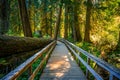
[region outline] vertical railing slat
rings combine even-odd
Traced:
[[[31,76],[32,72],[32,64],[28,69],[28,77]]]
[[[113,80],[113,76],[110,72],[109,79],[109,80]]]
[[[89,80],[89,71],[86,67],[86,76]],[[90,65],[90,58],[87,57],[87,64]]]

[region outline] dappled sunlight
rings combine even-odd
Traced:
[[[70,56],[71,61],[75,60],[72,58],[74,57],[72,57],[70,52],[68,53]]]
[[[64,56],[66,62],[67,61],[71,61],[66,57],[68,56]]]
[[[71,79],[76,80],[76,79],[78,80],[82,78],[82,79],[87,80],[83,78],[85,78],[85,77],[80,70],[79,66],[76,64],[72,56],[71,55],[71,54],[67,49],[63,43],[57,42],[57,45],[54,51],[53,52],[53,53],[48,61],[48,62],[44,71],[43,70],[43,74],[42,74],[40,79],[45,80],[49,79],[54,80],[73,80]]]
[[[63,56],[62,60],[57,59],[57,60],[54,61],[49,63],[47,66],[47,68],[48,66],[50,70],[62,68],[61,67],[71,68],[69,67],[71,66],[69,62],[69,58],[67,56]]]
[[[65,74],[63,73],[55,73],[55,76],[57,77],[61,77]]]
[[[69,61],[69,59],[64,59],[67,61]]]
[[[57,59],[54,59],[54,61],[52,61],[49,63],[48,63],[46,67],[51,71],[55,71],[56,72],[48,76],[52,76],[60,78],[61,77],[65,76],[65,73],[67,73],[71,67],[71,65],[69,61],[70,61],[68,57],[67,56],[66,54],[65,56],[63,56],[59,59],[55,58]],[[58,70],[59,70],[59,71],[58,72]]]

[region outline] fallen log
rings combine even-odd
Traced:
[[[25,52],[33,50],[40,48],[42,48],[53,40],[49,39],[37,38],[24,37],[20,37],[8,36],[3,35],[5,36],[1,35],[0,36],[0,58],[3,57],[11,56],[13,54],[17,54],[23,52]]]

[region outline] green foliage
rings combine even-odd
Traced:
[[[43,35],[41,35],[37,32],[34,32],[36,33],[33,33],[33,37],[39,38]]]
[[[27,80],[28,78],[28,70],[26,71],[20,75],[20,78],[19,76],[17,80]]]
[[[46,55],[46,53],[44,53],[41,58],[40,58],[33,63],[32,66],[32,71],[34,71],[38,66],[41,62],[42,60]],[[17,80],[28,80],[29,75],[28,77],[29,68],[28,70],[23,73]],[[39,70],[39,71],[35,77],[34,80],[39,80],[40,76],[42,72],[42,70]],[[43,69],[46,65],[46,62],[43,63]]]
[[[69,35],[67,39],[68,40],[71,42],[74,42],[74,40],[72,36],[73,35]]]
[[[4,58],[0,58],[0,64],[2,64],[6,63],[6,60]]]
[[[93,46],[94,45],[86,42],[82,42],[80,43],[78,42],[74,44],[76,44],[76,45],[84,50],[85,50],[90,53],[98,57],[99,57],[100,53],[100,52],[97,48]]]

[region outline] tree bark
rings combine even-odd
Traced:
[[[87,3],[86,15],[86,19],[85,30],[84,41],[89,42],[90,42],[90,27],[91,29],[90,20],[91,12],[92,8],[92,4],[91,0],[88,0]]]
[[[74,23],[75,19],[75,18],[74,14],[75,16],[74,11],[74,7],[72,7],[73,9],[73,14],[71,14],[72,18],[72,23],[71,21],[72,25],[72,33],[74,41],[77,41],[76,31],[75,22]]]
[[[78,5],[79,1],[80,0],[75,0],[74,9],[74,25],[75,29],[76,41],[82,41],[82,36],[81,38],[80,32],[79,19],[77,18],[79,18],[78,14],[79,15],[78,11],[79,9],[79,3]]]
[[[32,0],[29,0],[28,3],[28,10],[29,18],[31,29],[34,34],[35,30],[35,23],[34,19],[35,15],[34,17],[35,13],[35,11],[34,13],[35,9],[34,4]]]
[[[55,40],[57,40],[58,33],[60,25],[61,17],[62,9],[62,5],[59,6],[59,11],[57,20],[56,25],[54,37]]]
[[[0,35],[4,34],[8,31],[9,25],[9,11],[10,7],[9,0],[0,0]]]
[[[32,33],[29,19],[26,6],[25,0],[18,0],[20,11],[20,12],[22,23],[23,28],[24,36],[28,37],[32,37]]]
[[[119,33],[119,37],[118,42],[116,47],[116,51],[120,51],[120,30]]]
[[[50,42],[52,41],[49,39],[41,39],[37,38],[23,37],[19,37],[5,36],[0,36],[0,57],[6,57],[11,55],[20,53],[21,52],[25,52],[33,50],[38,49],[45,46],[46,45]]]
[[[52,29],[53,25],[52,27],[53,19],[52,21],[53,12],[51,8],[50,17],[50,35],[52,38],[52,33],[53,27]]]
[[[40,16],[42,16],[41,20],[42,18],[41,22],[42,26],[41,24],[41,30],[43,35],[44,35],[48,34],[48,30],[47,25],[48,27],[47,20],[47,12],[46,11],[47,7],[46,9],[47,3],[46,5],[46,0],[43,0],[42,3],[42,15]]]
[[[65,5],[65,17],[64,30],[64,38],[67,39],[68,35],[68,8],[66,3]]]

